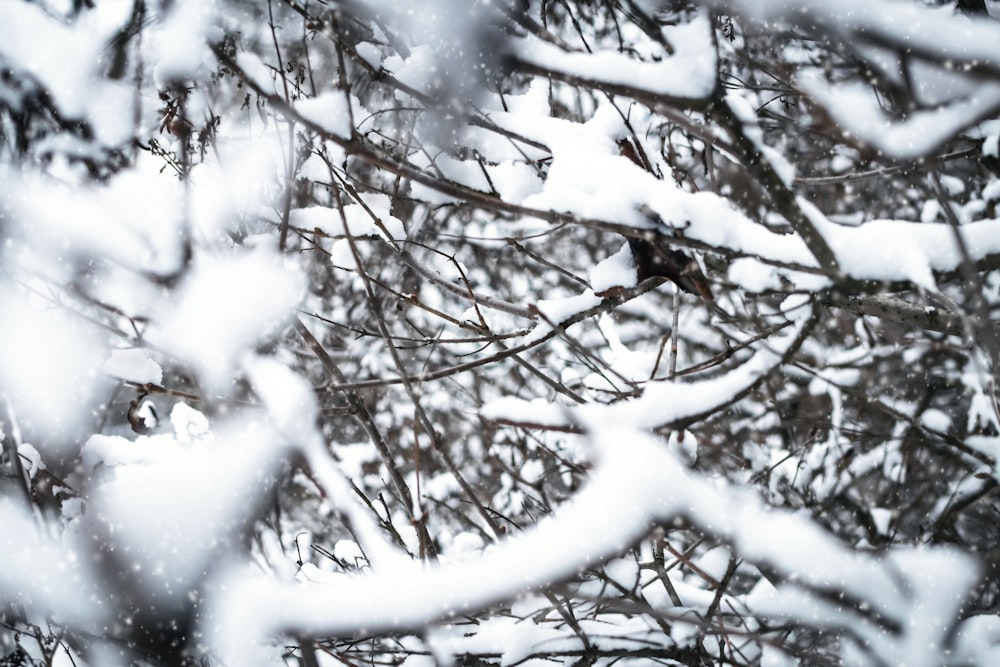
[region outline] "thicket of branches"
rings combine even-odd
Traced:
[[[1000,655],[997,372],[1000,167],[1000,28],[981,3],[717,1],[432,2],[402,9],[392,2],[136,0],[112,7],[100,2],[8,2],[0,12],[0,228],[5,237],[0,304],[3,476],[0,480],[0,664],[506,664],[989,664]]]

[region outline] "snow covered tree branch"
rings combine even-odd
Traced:
[[[0,663],[7,665],[403,665],[626,664],[993,664],[998,656],[1000,412],[997,394],[1000,227],[1000,26],[987,3],[899,0],[825,2],[613,0],[394,3],[387,0],[149,0],[77,2],[10,0],[0,8],[0,554]]]

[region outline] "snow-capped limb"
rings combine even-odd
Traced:
[[[978,18],[956,13],[952,4],[934,8],[925,5],[893,0],[843,0],[835,3],[813,0],[790,3],[780,0],[710,0],[709,4],[723,12],[731,12],[758,22],[785,22],[811,30],[817,30],[839,37],[843,47],[854,48],[861,42],[897,49],[931,62],[950,63],[957,65],[968,63],[977,71],[1000,74],[1000,43],[996,40],[1000,28],[994,19]]]
[[[912,222],[904,220],[870,220],[856,227],[844,226],[831,221],[809,202],[802,200],[799,205],[830,245],[845,276],[859,281],[874,280],[893,282],[906,282],[932,290],[936,289],[937,276],[944,276],[956,272],[966,260],[956,240],[956,233],[961,234],[971,262],[975,265],[994,265],[1000,253],[1000,219],[985,219],[961,225],[958,229],[949,224]]]
[[[117,348],[109,350],[109,356],[102,365],[102,372],[125,381],[141,385],[147,384],[160,385],[163,378],[163,371],[159,364],[150,358],[147,352],[140,348]]]
[[[1000,50],[997,46],[1000,27],[995,20],[958,14],[950,4],[937,8],[889,0],[851,0],[836,3],[808,2],[793,5],[777,0],[713,0],[712,4],[721,11],[731,12],[755,21],[786,23],[837,42],[838,48],[851,50],[852,56],[868,63],[886,85],[913,99],[915,109],[893,117],[884,112],[884,103],[866,82],[832,83],[819,71],[804,71],[795,76],[795,84],[853,139],[896,159],[909,159],[927,156],[961,132],[1000,110],[1000,85],[992,83],[1000,76]]]
[[[277,582],[245,569],[234,569],[221,586],[206,627],[219,629],[212,632],[228,664],[252,665],[259,652],[246,638],[283,634],[305,637],[351,636],[357,633],[416,630],[451,616],[473,612],[500,601],[513,599],[520,593],[556,584],[620,551],[642,535],[659,510],[676,511],[687,499],[662,498],[662,503],[649,502],[664,489],[663,478],[681,469],[658,444],[640,437],[626,440],[615,454],[602,459],[589,484],[568,506],[524,535],[499,544],[474,561],[427,567],[417,565],[362,577],[346,577],[336,586]]]
[[[524,344],[530,344],[540,340],[550,338],[554,330],[560,330],[569,323],[581,321],[584,313],[591,313],[602,306],[602,299],[589,289],[578,295],[566,298],[551,300],[540,300],[534,304],[534,308],[539,315],[539,322],[525,338]]]
[[[853,229],[830,223],[802,197],[797,197],[786,183],[788,176],[769,162],[737,112],[720,107],[718,115],[732,135],[749,169],[768,187],[777,208],[794,227],[798,235],[779,235],[752,221],[714,193],[687,193],[665,180],[656,179],[625,158],[613,153],[610,138],[585,125],[549,118],[546,136],[538,138],[551,146],[555,156],[543,191],[516,203],[437,176],[382,152],[368,144],[330,133],[278,99],[271,101],[281,112],[368,162],[481,208],[541,219],[557,224],[569,223],[629,235],[648,233],[652,222],[638,212],[644,206],[672,226],[683,229],[683,238],[675,239],[682,246],[687,239],[724,253],[755,256],[768,263],[815,270],[816,264],[834,282],[846,275],[857,280],[916,280],[918,284],[929,285],[929,274],[919,262],[925,256],[932,272],[947,273],[956,270],[963,260],[953,252],[926,252],[928,242],[936,248],[949,248],[954,244],[942,236],[949,233],[947,225],[926,225],[901,221],[871,222]],[[975,262],[1000,252],[992,240],[1000,236],[986,234],[986,221],[962,227],[983,242],[972,244]],[[918,236],[916,253],[886,254],[885,225],[891,225],[893,233]],[[501,126],[533,136],[524,119],[497,112],[490,117]],[[483,305],[530,317],[523,307],[494,300],[492,307],[486,297]],[[599,195],[579,189],[592,181]],[[219,58],[232,67],[239,67],[222,53]],[[669,233],[667,227],[653,232]]]
[[[665,45],[673,48],[672,53],[665,48],[647,61],[638,59],[631,54],[619,50],[583,51],[568,51],[565,47],[531,34],[512,41],[509,46],[515,67],[523,72],[542,75],[552,79],[627,96],[650,105],[668,105],[682,108],[704,106],[716,89],[718,78],[716,52],[712,25],[708,12],[700,11],[686,24],[660,28]]]
[[[975,568],[967,557],[947,550],[896,550],[885,556],[848,550],[818,527],[805,514],[769,508],[753,493],[690,473],[660,441],[607,421],[589,433],[597,456],[589,483],[572,500],[527,532],[499,544],[473,560],[426,567],[412,563],[359,576],[342,576],[334,583],[294,583],[277,581],[245,567],[232,567],[214,586],[204,629],[226,664],[259,665],[261,652],[249,639],[283,635],[304,639],[354,636],[360,633],[413,632],[458,615],[469,614],[530,591],[550,587],[622,551],[648,531],[650,523],[684,519],[734,546],[749,561],[768,566],[780,582],[774,594],[751,601],[767,616],[796,615],[806,603],[829,611],[825,627],[846,629],[877,649],[876,655],[904,654],[917,665],[938,665],[946,646],[955,612],[975,576]],[[947,576],[950,584],[939,590],[934,581]],[[839,596],[849,604],[827,604]],[[794,549],[787,542],[794,535]]]
[[[559,224],[579,224],[621,233],[634,232],[634,226],[618,222],[588,219],[577,215],[562,214],[556,211],[532,208],[503,199],[495,195],[459,182],[438,176],[432,171],[401,159],[354,135],[345,137],[329,131],[321,125],[301,114],[297,108],[285,102],[281,98],[270,96],[267,102],[283,115],[343,149],[346,153],[357,157],[377,167],[424,186],[458,201],[463,201],[484,209],[542,219]],[[270,94],[221,49],[216,49],[215,53],[220,63],[233,70],[251,90],[265,97]]]
[[[816,258],[829,279],[835,283],[843,280],[905,282],[935,290],[937,277],[955,273],[965,260],[955,238],[956,231],[951,225],[895,220],[871,220],[852,227],[832,222],[814,205],[802,196],[797,196],[754,139],[754,125],[746,126],[741,119],[740,102],[733,98],[734,108],[726,122],[747,166],[767,187],[776,207],[791,224]],[[968,249],[969,260],[976,264],[994,265],[1000,255],[1000,219],[986,219],[962,225],[959,231]],[[701,231],[698,218],[684,235],[711,243],[709,233]],[[738,215],[719,219],[734,232],[745,225]],[[773,250],[752,254],[764,261],[776,258],[777,253]],[[760,240],[778,236],[760,227]],[[729,247],[735,251],[737,244],[729,243]]]
[[[112,610],[102,603],[91,559],[82,556],[86,549],[72,540],[60,541],[40,530],[35,520],[22,505],[9,498],[0,498],[0,598],[7,604],[14,604],[31,614],[95,631],[106,623]]]
[[[578,192],[559,187],[553,182],[545,196],[528,198],[521,202],[509,201],[461,183],[439,177],[429,170],[419,168],[354,137],[347,138],[329,132],[278,98],[270,98],[269,103],[285,116],[375,166],[482,209],[545,220],[554,224],[572,224],[628,235],[647,233],[670,233],[667,229],[651,228],[654,223],[637,212],[644,203],[669,224],[683,228],[687,238],[738,253],[760,255],[777,263],[808,266],[815,265],[799,239],[774,233],[752,222],[714,193],[685,193],[666,181],[657,180],[625,158],[611,154],[609,136],[602,137],[607,147],[594,145],[595,137],[588,137],[588,159],[602,158],[594,162],[583,161],[579,151],[567,155],[563,162],[570,163],[573,173],[580,174],[585,169],[602,182],[601,199],[592,196],[581,199]],[[561,126],[564,146],[572,145],[574,133],[585,125],[550,118],[545,126],[551,130]],[[524,134],[531,140],[533,133],[523,118],[513,122],[504,113],[492,115],[500,127]],[[242,77],[245,83],[260,94],[267,95],[227,54],[217,51],[218,59]],[[522,309],[496,302],[497,309],[522,315]],[[623,186],[622,191],[607,187],[609,183]]]
[[[760,131],[752,115],[748,115],[744,100],[731,96],[717,104],[719,119],[732,137],[734,147],[741,153],[737,157],[766,189],[776,208],[786,219],[804,243],[820,268],[831,278],[839,278],[841,274],[835,254],[810,217],[803,211],[800,198],[796,197],[790,186],[791,177],[784,162],[776,167],[770,160],[769,152],[764,151],[762,143],[757,136]]]
[[[588,431],[599,428],[601,424],[628,424],[635,428],[654,429],[688,423],[712,414],[745,396],[761,380],[795,353],[815,322],[815,315],[797,321],[797,326],[782,330],[752,345],[754,353],[749,359],[719,377],[691,382],[666,380],[649,382],[640,397],[608,405],[591,404],[566,407],[538,400],[526,400],[509,397],[498,398],[485,405],[480,412],[482,418],[499,423],[530,426],[543,429]]]
[[[882,665],[886,655],[902,664],[929,667],[951,663],[953,635],[962,625],[962,607],[978,576],[976,563],[966,555],[950,549],[900,548],[879,557],[857,553],[851,555],[861,570],[868,570],[870,589],[861,591],[853,586],[841,588],[846,579],[833,577],[824,584],[802,586],[797,582],[782,582],[772,591],[754,591],[745,601],[756,613],[778,619],[796,617],[808,609],[815,613],[818,627],[839,633],[850,645],[855,665]],[[764,526],[759,538],[781,543],[787,534],[781,532],[769,533]],[[850,584],[861,584],[868,577],[859,570],[857,579],[850,577]],[[776,517],[774,529],[780,530],[781,519]],[[825,559],[824,553],[813,552],[814,558]],[[841,561],[839,567],[853,567],[847,562]],[[871,566],[878,568],[878,572],[871,572]]]
[[[349,636],[361,631],[372,632],[415,630],[454,615],[469,613],[524,592],[556,584],[622,550],[648,530],[649,521],[681,512],[707,482],[687,483],[686,474],[659,442],[626,431],[605,434],[609,439],[588,486],[565,507],[527,533],[493,547],[480,558],[456,564],[427,567],[413,564],[406,568],[359,577],[344,577],[337,586],[278,582],[246,569],[234,569],[219,590],[208,625],[215,632],[228,664],[252,664],[258,649],[247,642],[247,638],[285,633],[297,636]],[[664,485],[664,479],[677,479],[677,486]],[[701,493],[703,500],[712,494]]]
[[[318,405],[313,388],[304,378],[273,358],[248,354],[242,361],[242,367],[267,413],[268,418],[283,441],[284,447],[297,454],[313,480],[346,516],[348,525],[360,541],[367,559],[373,566],[386,568],[406,557],[386,541],[383,533],[376,525],[370,513],[363,507],[335,462],[330,459],[326,444],[316,426]]]
[[[926,223],[907,220],[870,220],[856,226],[843,225],[831,220],[803,197],[797,197],[797,209],[810,220],[829,248],[841,272],[839,285],[832,277],[807,275],[796,272],[795,282],[799,288],[819,292],[835,286],[844,294],[866,291],[863,282],[875,281],[901,289],[911,286],[937,291],[938,282],[955,280],[967,258],[956,240],[956,233],[961,234],[968,260],[976,272],[989,272],[1000,265],[1000,218],[989,218],[963,224],[957,228],[945,223]],[[943,312],[934,313],[930,318],[919,317],[908,311],[904,303],[876,303],[859,293],[850,299],[837,297],[838,304],[853,310],[932,330],[954,333],[955,325],[942,320]],[[756,254],[732,263],[729,277],[751,292],[782,287],[773,278],[758,271],[762,263],[777,267],[789,265],[773,260],[779,253],[777,249],[769,254]],[[693,238],[707,238],[697,228],[692,228],[686,233]],[[772,233],[760,227],[760,243],[772,238]],[[734,221],[726,220],[733,232],[742,228]]]
[[[905,118],[895,118],[887,114],[868,84],[857,82],[833,84],[816,73],[808,72],[796,77],[796,85],[828,114],[831,119],[854,139],[893,159],[915,159],[930,155],[963,131],[981,121],[991,117],[1000,109],[1000,83],[987,83],[978,85],[963,98],[932,109],[911,111]],[[994,39],[1000,36],[999,29]]]

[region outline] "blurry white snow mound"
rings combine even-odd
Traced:
[[[127,11],[127,3],[101,3],[92,11],[82,12],[77,23],[70,25],[51,15],[37,3],[3,2],[3,19],[0,23],[0,57],[8,69],[30,71],[35,82],[42,85],[66,120],[87,120],[99,141],[114,145],[129,140],[134,93],[128,86],[101,76],[99,71],[104,65],[107,44],[120,21],[122,9]],[[179,53],[189,50],[175,48]]]
[[[191,220],[195,240],[209,247],[229,247],[233,233],[242,234],[248,220],[276,217],[272,204],[281,193],[279,176],[284,148],[283,139],[272,132],[247,123],[243,129],[251,139],[220,143],[216,150],[208,153],[203,162],[193,166],[190,174]],[[316,174],[315,178],[328,177],[328,174]]]
[[[450,556],[467,557],[478,556],[484,549],[486,545],[484,539],[480,534],[467,531],[463,531],[454,536],[449,553]]]
[[[37,520],[20,503],[8,498],[0,497],[0,598],[18,606],[29,614],[58,619],[62,623],[80,624],[84,627],[95,627],[107,622],[108,606],[102,606],[99,599],[91,593],[96,586],[87,566],[87,559],[77,558],[63,541],[49,537],[46,531],[38,530]]]
[[[119,379],[140,384],[152,383],[159,385],[162,381],[162,369],[159,364],[149,358],[147,351],[139,348],[116,348],[111,350],[109,356],[104,362],[102,368],[104,373]]]
[[[207,391],[218,396],[227,395],[236,361],[249,349],[261,341],[278,334],[288,321],[303,294],[304,278],[299,271],[287,268],[275,252],[262,247],[251,251],[219,256],[199,256],[179,290],[179,296],[171,308],[164,309],[148,336],[154,344],[190,364],[197,372]]]
[[[170,420],[177,442],[183,445],[190,445],[203,442],[211,444],[212,440],[211,428],[207,417],[201,412],[191,407],[185,403],[181,402],[176,404],[171,411]]]
[[[249,354],[242,362],[242,367],[255,394],[259,397],[267,412],[271,423],[288,442],[303,446],[323,446],[322,440],[318,437],[315,427],[315,421],[319,408],[313,388],[304,378],[273,358]]]
[[[95,400],[99,377],[93,370],[100,367],[104,355],[100,338],[88,324],[39,296],[30,295],[10,287],[0,286],[0,364],[0,391],[8,403],[12,417],[16,418],[27,439],[43,444],[48,450],[71,438],[90,417]]]
[[[48,176],[0,167],[0,182],[4,182],[6,198],[0,200],[0,216],[4,217],[6,238],[3,248],[5,263],[56,282],[78,279],[80,273],[98,270],[91,262],[96,257],[103,258],[110,267],[120,267],[130,272],[168,275],[178,271],[183,254],[182,233],[183,192],[175,180],[163,178],[155,169],[125,171],[101,185],[89,184],[85,187]]]
[[[161,17],[161,22],[153,32],[146,54],[148,61],[155,64],[152,72],[159,88],[177,80],[205,78],[212,73],[211,64],[215,59],[208,45],[221,40],[223,36],[222,29],[216,25],[216,6],[214,2],[204,2],[200,0],[175,0],[170,6],[170,10]]]
[[[266,419],[259,413],[245,412],[216,427],[203,444],[178,441],[189,434],[141,436],[134,441],[118,437],[92,435],[84,449],[84,462],[91,467],[101,463],[113,465],[113,472],[90,489],[86,516],[87,532],[100,542],[113,546],[106,566],[120,576],[127,589],[162,601],[183,600],[200,581],[213,560],[235,548],[235,541],[270,491],[278,462],[287,454]],[[170,416],[176,428],[199,413],[186,406]]]
[[[319,126],[328,132],[346,139],[351,137],[352,128],[350,112],[347,99],[340,91],[321,94],[315,97],[299,100],[294,105],[297,112],[305,119]]]
[[[170,417],[173,433],[164,433],[152,435],[140,435],[133,440],[125,437],[96,434],[89,437],[82,449],[82,459],[86,469],[95,469],[101,465],[111,468],[135,464],[148,464],[160,462],[181,455],[183,451],[199,445],[211,446],[215,441],[207,416],[183,402],[178,402],[171,410]]]

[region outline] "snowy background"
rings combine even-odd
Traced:
[[[1000,659],[1000,417],[995,379],[1000,361],[1000,27],[993,2],[913,0],[594,1],[0,0],[0,665],[407,665],[990,665]]]

